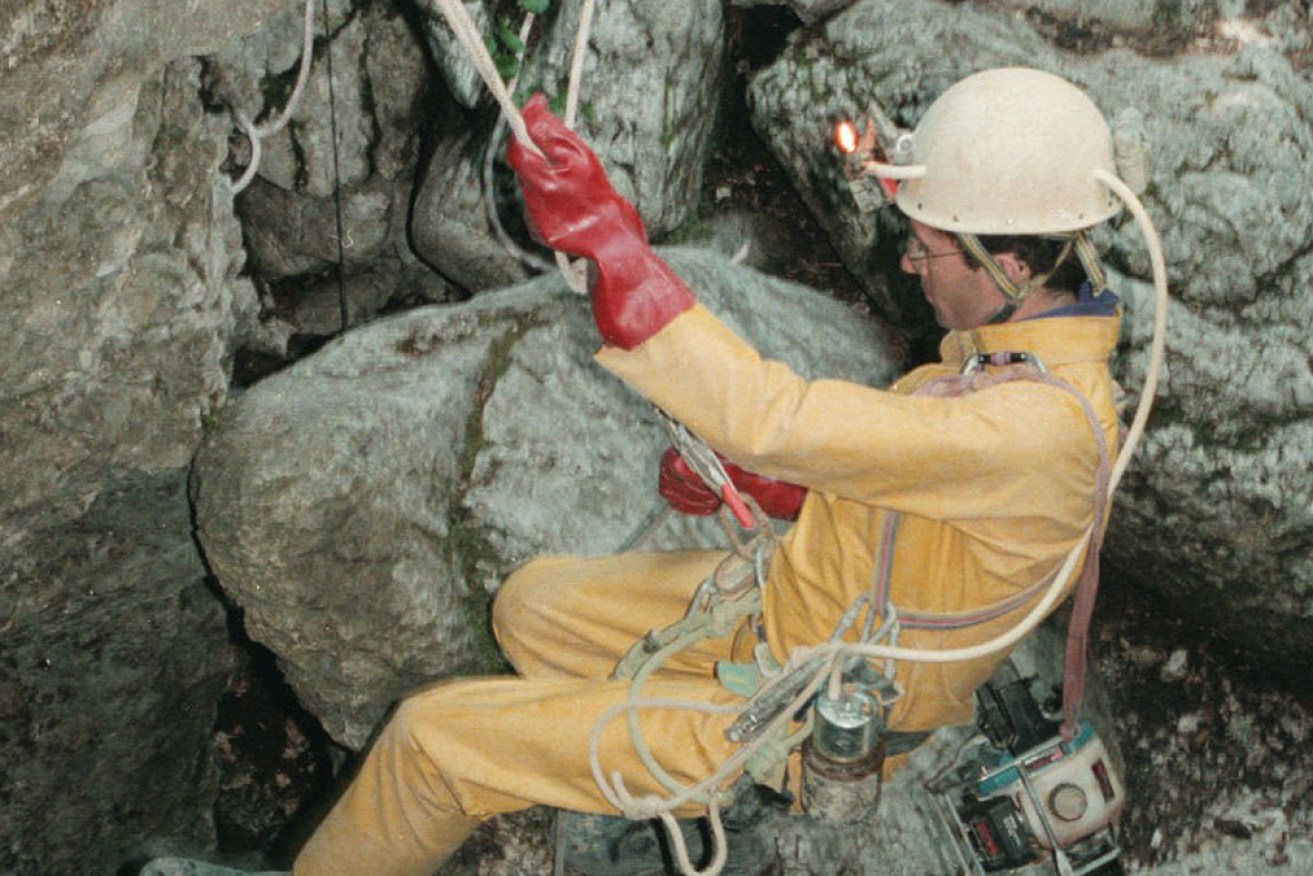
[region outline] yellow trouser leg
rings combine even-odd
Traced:
[[[493,627],[503,651],[521,675],[530,678],[606,678],[629,648],[648,631],[666,626],[682,617],[698,585],[726,555],[722,550],[625,554],[592,558],[548,557],[533,560],[509,576],[498,592],[493,611]],[[729,657],[729,642],[714,639],[672,658],[662,671],[688,673],[701,678],[709,678],[716,660]]]
[[[598,791],[589,764],[589,740],[599,715],[629,697],[628,683],[591,680],[534,680],[508,677],[443,682],[406,699],[376,742],[354,781],[295,861],[295,876],[430,876],[484,818],[538,804],[589,812],[615,812]],[[680,709],[644,710],[639,720],[654,757],[676,782],[693,783],[714,771],[733,750],[722,734],[733,716]],[[665,793],[636,758],[623,716],[608,723],[598,738],[601,765],[607,776],[617,770],[634,796]],[[651,682],[643,694],[724,707],[738,700],[712,680],[659,679]]]
[[[679,552],[594,558],[548,558],[531,562],[508,579],[495,604],[494,625],[503,648],[523,677],[452,680],[425,689],[405,699],[374,745],[353,782],[297,858],[296,876],[412,874],[430,876],[485,817],[539,804],[590,812],[614,812],[596,787],[588,761],[589,738],[600,714],[629,697],[628,683],[605,681],[616,661],[642,634],[681,618],[696,587],[724,555],[719,552]],[[677,782],[692,783],[714,771],[732,751],[722,732],[732,717],[685,710],[651,710],[640,713],[645,736],[656,759]],[[737,701],[713,679],[714,661],[730,656],[728,640],[707,642],[678,657],[644,689],[644,695],[726,705]],[[620,772],[633,795],[663,792],[637,759],[622,715],[608,724],[599,741],[603,769]]]
[[[400,710],[376,739],[358,774],[296,858],[293,874],[392,874],[412,876],[431,876],[437,863],[449,856],[481,822],[461,813],[441,783],[441,776],[422,756]]]

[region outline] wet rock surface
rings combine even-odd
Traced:
[[[1313,723],[1313,702],[1302,667],[1288,662],[1260,662],[1217,635],[1218,630],[1173,618],[1158,599],[1145,599],[1114,587],[1105,592],[1098,616],[1098,672],[1108,690],[1126,764],[1126,781],[1132,802],[1121,827],[1126,858],[1138,870],[1166,874],[1304,872],[1313,866],[1313,764],[1305,754]]]

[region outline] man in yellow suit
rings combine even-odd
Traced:
[[[603,342],[597,361],[725,456],[737,480],[779,516],[796,516],[765,569],[761,613],[728,636],[701,641],[671,659],[644,685],[643,696],[732,708],[744,700],[715,677],[716,662],[748,659],[760,643],[783,665],[793,649],[824,642],[881,573],[888,602],[907,618],[975,617],[973,624],[907,624],[898,644],[929,651],[983,642],[1014,626],[1069,554],[1102,525],[1100,497],[1118,429],[1108,360],[1118,339],[1119,311],[1084,232],[1115,214],[1120,205],[1092,171],[1115,173],[1109,127],[1089,99],[1064,80],[1035,70],[1002,69],[967,77],[935,101],[913,134],[911,166],[874,168],[902,179],[895,202],[911,223],[900,266],[917,277],[946,334],[939,363],[919,368],[885,390],[833,380],[806,381],[726,328],[649,248],[636,211],[613,190],[592,151],[534,98],[523,115],[540,153],[514,144],[507,155],[519,177],[531,226],[544,243],[589,261],[591,305]],[[493,627],[516,676],[447,680],[402,701],[347,791],[296,859],[295,874],[432,874],[487,817],[538,805],[614,815],[589,766],[590,740],[606,774],[618,773],[633,796],[666,793],[637,757],[624,719],[594,730],[600,716],[626,701],[629,683],[611,678],[617,662],[642,635],[682,617],[696,589],[723,558],[718,551],[534,559],[507,579],[496,600]],[[971,721],[973,693],[1005,655],[1005,651],[951,663],[898,662],[888,727],[905,735]],[[656,761],[677,782],[691,785],[716,770],[738,747],[724,735],[733,713],[675,708],[643,710],[637,719]],[[662,493],[684,511],[705,512],[719,503],[672,453],[662,467]],[[984,377],[967,390],[935,391],[938,381],[965,369]]]

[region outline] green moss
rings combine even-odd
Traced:
[[[511,670],[502,657],[491,631],[490,619],[491,597],[479,583],[479,578],[489,566],[495,568],[499,559],[488,537],[488,528],[470,523],[461,513],[453,513],[445,546],[448,561],[461,585],[456,594],[456,604],[452,607],[465,619],[468,639],[453,673],[460,675],[504,674]]]
[[[487,443],[483,424],[484,404],[514,360],[513,351],[523,335],[539,321],[530,317],[515,323],[492,343],[477,379],[474,395],[475,402],[465,424],[459,461],[459,486],[452,497],[446,551],[448,562],[461,583],[459,610],[468,620],[471,637],[470,647],[459,671],[467,673],[504,673],[508,669],[492,636],[489,621],[491,598],[480,582],[490,569],[498,569],[505,561],[493,543],[491,527],[473,520],[464,502],[465,495],[474,483],[475,466]],[[504,325],[505,313],[491,313],[478,321]]]
[[[1182,19],[1182,0],[1159,0],[1154,7],[1152,19],[1154,29],[1178,27]]]

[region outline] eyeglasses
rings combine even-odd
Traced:
[[[957,248],[938,252],[930,252],[922,241],[914,235],[909,234],[905,242],[903,249],[904,256],[913,262],[960,254],[962,250]]]

